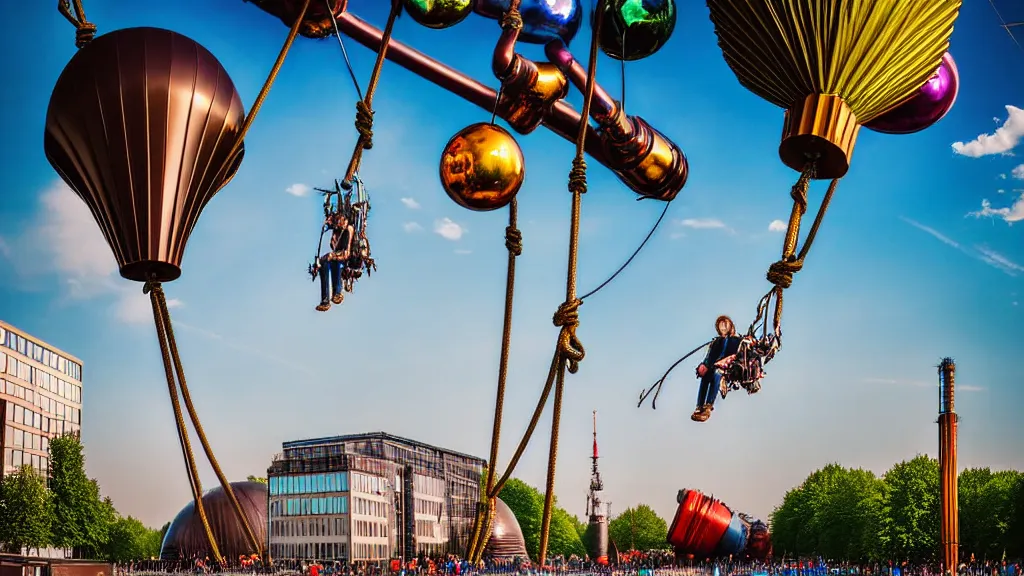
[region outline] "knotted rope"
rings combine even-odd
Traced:
[[[74,14],[72,14],[72,7],[71,0],[58,0],[58,10],[76,29],[76,46],[79,50],[92,41],[97,31],[97,26],[87,20],[81,0],[74,0]]]

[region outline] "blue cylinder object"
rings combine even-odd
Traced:
[[[561,39],[567,46],[579,30],[583,14],[581,0],[522,0],[519,9],[523,22],[518,41],[536,44],[545,44],[556,39]],[[500,20],[510,5],[510,0],[475,0],[474,12],[490,19]]]
[[[718,546],[717,553],[722,556],[737,555],[745,549],[749,532],[749,524],[741,517],[739,513],[734,512],[730,523]]]

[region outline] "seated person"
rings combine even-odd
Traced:
[[[715,324],[718,335],[710,344],[706,357],[696,369],[697,376],[701,379],[696,408],[690,418],[695,421],[704,422],[710,418],[716,398],[720,391],[722,374],[720,370],[716,367],[716,363],[723,359],[736,354],[739,348],[741,339],[737,335],[733,321],[727,316],[717,317]]]
[[[329,309],[332,301],[335,304],[342,304],[344,296],[341,289],[342,267],[349,256],[352,238],[352,230],[345,213],[335,213],[327,218],[326,224],[333,229],[330,244],[331,251],[320,259],[319,275],[321,286],[321,303],[315,308],[319,311],[325,311]],[[328,275],[330,276],[331,296],[328,291]]]

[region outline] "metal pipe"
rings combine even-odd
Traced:
[[[493,110],[497,94],[494,90],[438,61],[391,38],[386,55],[387,59],[448,91],[457,95],[489,112]],[[341,32],[370,50],[379,51],[383,42],[383,35],[380,30],[347,11],[338,17],[337,22]],[[545,116],[544,125],[567,141],[574,141],[581,120],[580,114],[564,101],[558,101]],[[608,163],[597,134],[593,127],[588,127],[585,149],[590,156],[613,171],[617,169]],[[634,189],[638,194],[644,191]]]
[[[958,483],[957,466],[957,439],[958,417],[955,411],[954,397],[955,363],[951,358],[944,358],[939,366],[940,384],[939,440],[940,496],[940,543],[944,574],[956,574],[958,566],[959,536]]]

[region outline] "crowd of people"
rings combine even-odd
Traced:
[[[586,557],[575,556],[550,558],[548,566],[540,568],[524,557],[486,559],[475,565],[455,555],[432,557],[423,555],[403,563],[396,559],[378,562],[306,561],[299,559],[276,559],[265,564],[257,555],[219,564],[198,557],[176,562],[152,560],[116,566],[116,576],[154,576],[171,573],[256,575],[265,574],[304,576],[463,576],[491,575],[552,576],[567,574],[606,576],[620,575],[627,576],[951,576],[935,565],[902,563],[882,563],[866,564],[829,562],[821,559],[811,560],[736,561],[728,559],[706,562],[681,560],[669,550],[622,555],[619,562],[613,565],[595,562]],[[997,561],[976,561],[960,564],[957,576],[1024,576],[1019,562]]]

